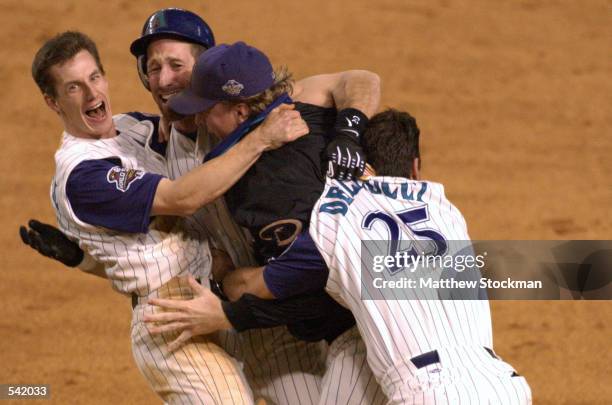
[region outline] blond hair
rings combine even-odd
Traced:
[[[249,115],[253,116],[258,114],[265,110],[274,100],[284,93],[291,94],[293,89],[293,80],[292,75],[289,71],[286,66],[282,66],[274,70],[274,82],[272,86],[262,92],[250,97],[239,100],[227,102],[229,105],[246,104],[249,109]]]

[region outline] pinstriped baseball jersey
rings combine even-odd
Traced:
[[[153,220],[147,233],[121,233],[82,222],[74,213],[66,193],[66,184],[71,171],[80,163],[87,160],[115,158],[120,160],[123,168],[167,175],[166,159],[152,151],[148,142],[154,131],[153,124],[147,120],[139,120],[127,114],[120,114],[113,117],[118,135],[112,138],[96,140],[78,138],[64,132],[61,145],[55,155],[56,171],[51,188],[51,197],[56,213],[59,226],[69,237],[79,239],[80,247],[105,266],[107,275],[116,290],[126,294],[134,292],[142,296],[146,296],[177,275],[189,272],[197,276],[202,269],[209,269],[210,257],[206,239],[195,238],[182,231],[182,219],[157,218]]]
[[[488,354],[483,348],[492,348],[492,331],[489,307],[487,300],[458,301],[444,300],[395,300],[391,299],[365,300],[361,295],[365,286],[362,280],[362,241],[413,241],[431,239],[454,241],[469,241],[465,220],[458,209],[445,197],[443,185],[437,183],[389,177],[373,177],[365,182],[342,182],[328,179],[325,190],[314,208],[310,228],[311,236],[329,268],[328,293],[352,311],[367,347],[368,362],[391,403],[452,403],[453,395],[446,395],[447,401],[436,397],[446,389],[448,381],[462,380],[475,369],[486,370],[492,380],[509,377],[505,386],[515,384],[509,378],[513,371],[510,366]],[[484,376],[471,376],[478,382],[472,384],[466,395],[478,402],[484,398],[494,398],[493,403],[528,403],[527,391],[521,391],[521,401],[507,402],[500,396],[486,396],[481,390],[495,391],[494,384],[479,383]],[[411,362],[412,358],[435,350],[439,351],[442,365],[433,364],[420,369]],[[423,394],[436,389],[442,390],[430,396]],[[372,263],[363,263],[371,269]]]

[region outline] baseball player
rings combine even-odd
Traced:
[[[332,180],[328,181],[322,197],[314,207],[309,235],[329,270],[326,288],[330,294],[353,312],[367,347],[369,364],[392,404],[453,404],[465,402],[484,404],[531,404],[531,394],[525,379],[517,374],[511,366],[501,360],[492,350],[492,330],[488,300],[426,300],[360,299],[364,286],[360,277],[362,266],[369,266],[358,243],[369,240],[389,240],[389,232],[399,231],[398,241],[413,241],[430,240],[443,245],[446,241],[469,241],[465,220],[457,208],[446,198],[441,184],[419,180],[419,131],[414,119],[407,114],[389,110],[373,118],[364,136],[364,147],[377,174],[366,181],[347,184]],[[454,243],[445,243],[449,250]]]
[[[51,189],[52,202],[62,231],[79,242],[87,253],[104,265],[106,274],[117,291],[135,296],[132,326],[132,348],[137,365],[158,394],[167,402],[251,404],[254,399],[235,359],[208,338],[195,338],[179,351],[169,352],[167,344],[173,335],[151,336],[142,322],[143,315],[153,308],[146,303],[152,297],[190,297],[189,292],[176,276],[188,274],[207,280],[210,267],[210,255],[206,239],[196,238],[185,230],[182,220],[164,215],[186,216],[223,193],[267,149],[277,147],[307,133],[308,129],[298,113],[285,106],[274,111],[262,125],[224,156],[202,165],[176,180],[167,179],[167,160],[155,150],[156,127],[152,121],[133,114],[112,115],[107,83],[96,46],[86,35],[76,32],[64,32],[46,42],[37,52],[32,65],[32,74],[50,108],[57,113],[65,129],[56,157],[56,170]]]
[[[262,268],[240,269],[231,273],[224,280],[225,294],[236,296],[247,293],[261,297],[286,299],[294,294],[308,293],[325,286],[330,295],[352,311],[366,346],[368,362],[391,404],[453,404],[465,402],[483,404],[531,404],[531,393],[525,379],[493,352],[490,312],[487,300],[461,300],[417,299],[418,296],[400,295],[401,299],[374,299],[364,294],[366,280],[361,269],[373,266],[364,259],[362,240],[384,241],[384,253],[391,242],[418,243],[424,240],[432,241],[434,246],[454,246],[449,241],[469,241],[464,216],[445,198],[442,184],[419,180],[419,131],[413,118],[406,113],[390,110],[373,117],[364,135],[364,148],[377,174],[366,181],[344,182],[328,179],[324,193],[314,207],[309,231],[302,233],[282,255]],[[229,321],[213,296],[200,293],[197,299],[199,318],[192,321],[203,331],[211,331]],[[187,310],[167,300],[157,300],[153,304]],[[159,315],[151,315],[146,321],[160,319]],[[162,318],[172,322],[172,315]]]

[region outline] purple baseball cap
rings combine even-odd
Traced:
[[[197,60],[193,68],[190,86],[169,100],[169,105],[172,110],[183,115],[192,115],[209,109],[218,103],[223,101],[240,100],[258,94],[271,87],[274,83],[274,75],[272,66],[267,56],[257,49],[242,42],[237,42],[231,45],[223,44],[207,49]]]

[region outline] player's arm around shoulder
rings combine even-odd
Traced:
[[[375,73],[365,70],[349,70],[341,72],[311,76],[298,81],[294,85],[292,98],[296,101],[329,108],[334,107],[338,110],[346,108],[354,108],[363,112],[366,116],[370,117],[379,109],[381,90],[380,77]]]
[[[236,183],[257,160],[263,152],[281,147],[285,143],[293,141],[309,133],[307,125],[293,105],[283,104],[272,111],[266,118],[264,122],[221,156],[210,160],[175,180],[164,178],[159,182],[152,205],[151,215],[175,215],[184,216],[191,215],[201,207],[215,200],[224,194],[230,187]]]

